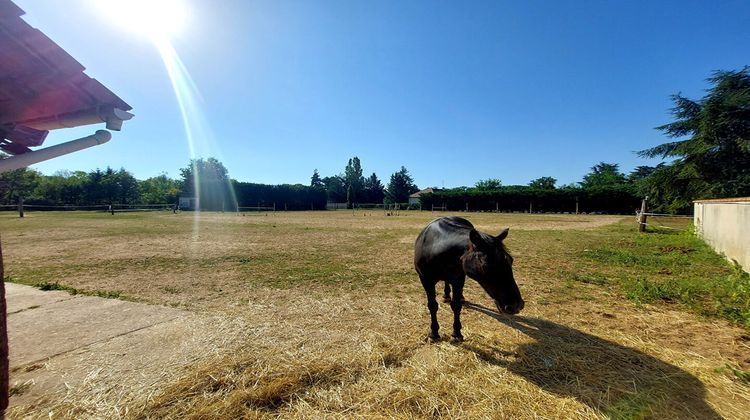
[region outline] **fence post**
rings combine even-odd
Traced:
[[[579,213],[579,202],[578,197],[576,197],[575,212],[576,215],[580,214]]]
[[[646,230],[646,222],[647,218],[646,214],[648,196],[646,196],[642,201],[641,205],[641,209],[639,215],[639,232],[645,232]]]
[[[109,208],[108,209],[112,216],[113,214],[114,216],[114,209],[112,204],[109,204]]]
[[[529,204],[529,213],[530,215],[533,211],[533,204],[531,201]]]
[[[465,211],[468,212],[469,212],[469,205],[467,201],[465,204]]]
[[[24,211],[23,209],[24,201],[23,197],[19,197],[18,202],[18,207],[19,217],[22,218],[24,217]]]

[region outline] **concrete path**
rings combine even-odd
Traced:
[[[200,359],[211,355],[212,349],[227,345],[233,338],[232,332],[241,331],[241,326],[218,328],[223,320],[171,308],[96,297],[72,295],[64,291],[42,291],[28,286],[6,283],[10,353],[11,411],[26,417],[47,417],[51,408],[67,401],[76,401],[76,406],[80,408],[84,401],[91,400],[91,409],[87,414],[97,417],[119,416],[121,405],[135,399],[140,394],[158,389],[158,384],[180,373]]]
[[[10,283],[6,285],[11,370],[47,360],[81,348],[173,320],[186,314],[177,309],[141,304],[119,300],[76,295],[72,295],[64,291],[43,291],[32,287]]]

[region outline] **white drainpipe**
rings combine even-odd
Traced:
[[[97,130],[95,134],[60,144],[14,156],[4,159],[0,159],[0,173],[24,168],[34,164],[54,158],[108,142],[111,138],[111,132],[104,130]]]

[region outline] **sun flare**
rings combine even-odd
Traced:
[[[178,35],[184,27],[187,19],[187,10],[182,0],[94,0],[99,13],[106,17],[115,24],[137,35],[145,36],[154,40],[164,40]]]

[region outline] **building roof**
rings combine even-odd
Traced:
[[[737,197],[733,198],[726,198],[712,199],[696,200],[692,202],[696,203],[750,203],[750,197]]]
[[[106,122],[108,129],[119,130],[122,121],[133,117],[127,111],[133,108],[99,82],[84,73],[85,68],[64,50],[40,31],[32,27],[21,18],[25,12],[9,0],[0,0],[0,149],[11,154],[20,154],[30,151],[29,147],[41,146],[49,130]]]
[[[435,189],[433,188],[426,188],[410,195],[409,198],[418,198],[424,193],[431,193],[435,192]]]

